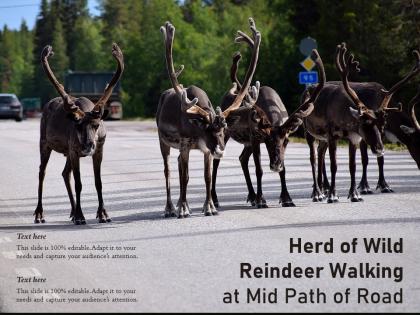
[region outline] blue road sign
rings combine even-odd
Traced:
[[[299,84],[313,84],[318,83],[318,73],[315,71],[307,71],[309,72],[303,71],[305,72],[299,72]]]

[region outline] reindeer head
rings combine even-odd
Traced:
[[[81,156],[91,155],[95,152],[99,129],[102,125],[102,121],[108,112],[104,109],[106,103],[111,95],[113,89],[119,80],[122,74],[124,66],[123,59],[123,55],[118,45],[114,43],[112,46],[112,54],[118,64],[117,70],[110,82],[106,87],[102,96],[95,104],[84,97],[75,98],[67,94],[62,85],[58,82],[49,65],[48,58],[53,55],[52,47],[48,45],[43,50],[41,54],[41,59],[42,65],[47,76],[62,98],[62,109],[67,113],[67,117],[75,124],[70,135],[73,142],[77,147],[78,154]]]
[[[314,108],[314,103],[325,84],[326,80],[325,72],[322,60],[317,50],[314,49],[311,56],[317,66],[320,76],[320,82],[315,87],[309,88],[306,91],[302,102],[294,112],[279,126],[268,126],[269,134],[265,141],[270,160],[270,169],[274,172],[279,172],[283,170],[285,157],[285,153],[289,140],[289,136],[297,130],[299,126],[303,123],[303,119],[311,114]]]
[[[215,113],[210,111],[208,112],[203,109],[198,105],[197,106],[197,101],[195,105],[186,110],[186,113],[188,113],[188,119],[191,124],[203,135],[204,142],[199,145],[205,145],[207,149],[212,154],[214,158],[218,159],[222,158],[224,154],[225,144],[225,136],[224,131],[227,125],[224,117],[220,107],[217,107]],[[183,91],[182,97],[187,98],[185,90]],[[192,101],[198,100],[197,97]]]
[[[223,112],[218,107],[214,112],[210,101],[204,92],[200,93],[199,97],[195,96],[191,101],[188,97],[187,91],[178,81],[178,77],[184,69],[183,65],[176,72],[173,64],[172,51],[175,32],[175,28],[170,22],[166,22],[160,29],[163,35],[164,39],[166,54],[165,54],[168,73],[173,87],[181,102],[181,111],[187,114],[189,122],[197,128],[197,133],[201,133],[204,137],[206,149],[216,158],[222,158],[225,146],[224,139],[224,130],[227,126],[226,121],[230,114],[238,109],[246,95],[251,83],[252,78],[255,71],[258,58],[261,37],[260,32],[256,30],[254,21],[251,17],[249,20],[251,30],[253,34],[253,39],[239,30],[238,36],[235,40],[237,43],[243,41],[248,43],[251,48],[252,52],[251,62],[247,72],[244,86],[242,87],[230,106]],[[258,88],[252,87],[254,93]]]
[[[420,103],[420,85],[418,88],[418,92],[410,102],[408,107],[411,121],[413,126],[409,126],[403,125],[400,126],[401,130],[406,134],[409,140],[407,144],[407,147],[411,155],[416,162],[419,169],[420,169],[420,124],[417,120],[415,110],[415,106]]]
[[[381,127],[381,131],[383,131],[386,121],[387,113],[392,112],[402,112],[402,103],[397,103],[397,107],[389,107],[389,103],[395,103],[393,96],[396,92],[400,90],[403,86],[413,78],[420,73],[420,55],[419,51],[415,50],[414,49],[413,54],[415,58],[415,63],[411,70],[398,82],[388,90],[381,89],[381,91],[383,94],[383,99],[378,109],[375,113],[378,119],[378,126]]]
[[[378,156],[382,156],[384,153],[384,148],[382,140],[381,130],[383,129],[384,117],[376,114],[373,110],[369,109],[359,98],[355,91],[349,86],[348,76],[351,70],[359,72],[360,71],[359,62],[354,60],[354,55],[352,54],[346,56],[347,51],[346,44],[344,43],[337,46],[335,62],[338,71],[341,77],[343,86],[347,94],[356,106],[356,108],[350,107],[349,108],[351,114],[357,122],[359,127],[359,132],[358,132],[363,139],[371,148],[372,152]]]

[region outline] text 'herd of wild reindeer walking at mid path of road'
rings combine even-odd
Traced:
[[[384,177],[384,138],[398,141],[406,145],[410,154],[420,169],[420,125],[416,117],[415,108],[420,101],[420,89],[405,108],[393,95],[420,72],[420,53],[414,50],[415,64],[409,73],[388,90],[376,82],[349,82],[348,76],[353,71],[359,71],[358,63],[352,54],[348,54],[346,44],[341,42],[337,47],[334,61],[342,81],[327,81],[322,60],[317,50],[313,49],[311,57],[319,71],[320,83],[306,87],[298,107],[290,116],[278,93],[270,86],[261,86],[258,81],[251,85],[258,62],[260,45],[262,37],[251,17],[249,21],[251,36],[239,30],[234,41],[249,46],[251,55],[244,79],[241,83],[237,76],[241,54],[237,52],[233,55],[230,77],[233,85],[224,95],[220,105],[215,110],[205,91],[194,85],[185,88],[177,81],[185,66],[175,70],[172,53],[176,28],[168,21],[161,27],[167,70],[172,87],[161,94],[156,115],[160,148],[163,160],[167,199],[164,211],[165,217],[185,218],[192,214],[186,197],[189,178],[189,154],[191,149],[197,149],[204,153],[204,174],[206,193],[202,212],[207,216],[217,215],[220,202],[216,192],[217,171],[224,154],[226,144],[230,138],[245,146],[239,158],[248,189],[247,202],[259,208],[266,208],[267,204],[262,192],[262,174],[260,144],[265,143],[269,157],[271,171],[279,173],[281,184],[280,202],[283,207],[295,207],[286,185],[285,153],[289,136],[303,124],[310,151],[313,183],[312,201],[317,202],[327,199],[328,203],[338,202],[336,187],[337,157],[337,140],[344,139],[349,141],[349,165],[351,182],[348,197],[352,202],[362,201],[360,194],[372,194],[367,180],[368,146],[377,157],[379,172],[378,188],[382,192],[392,192]],[[38,202],[34,215],[36,223],[45,223],[42,201],[43,184],[47,163],[53,150],[66,156],[66,163],[62,174],[71,204],[70,218],[77,225],[86,223],[81,206],[81,193],[82,187],[79,161],[81,157],[92,156],[96,188],[99,202],[96,219],[101,223],[111,222],[110,217],[105,209],[102,193],[101,166],[106,135],[103,120],[107,113],[104,106],[122,75],[124,68],[123,53],[115,42],[112,46],[112,54],[117,62],[117,70],[99,100],[95,103],[84,97],[74,97],[68,94],[57,80],[47,61],[53,55],[52,46],[46,46],[42,52],[41,62],[47,76],[60,96],[49,101],[44,107],[41,121]],[[179,150],[178,163],[180,182],[180,195],[176,209],[172,203],[170,178],[169,157],[171,148]],[[356,149],[359,144],[364,172],[360,184],[356,187]],[[256,193],[251,181],[248,165],[251,154],[255,163],[257,182]],[[324,159],[328,148],[331,161],[331,182],[328,181]],[[70,179],[72,171],[75,180],[76,200],[74,200]]]

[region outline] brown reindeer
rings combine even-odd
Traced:
[[[45,223],[42,202],[43,183],[45,175],[45,170],[52,150],[62,154],[67,158],[65,167],[62,173],[71,205],[71,211],[70,216],[76,225],[87,223],[82,212],[80,198],[82,187],[79,161],[81,157],[92,156],[95,179],[95,186],[97,191],[99,204],[96,217],[100,223],[110,222],[111,221],[104,207],[102,192],[101,171],[101,164],[103,156],[103,147],[105,142],[106,132],[103,119],[106,115],[104,106],[111,95],[113,89],[121,77],[124,67],[123,54],[115,42],[112,46],[112,54],[118,63],[118,68],[110,82],[106,87],[102,96],[95,104],[85,97],[75,98],[67,94],[63,87],[55,77],[48,63],[48,58],[53,55],[52,46],[46,46],[43,50],[41,56],[42,65],[48,78],[56,89],[60,96],[51,100],[44,106],[40,131],[40,155],[41,161],[39,173],[38,204],[34,213],[36,223]],[[71,171],[74,175],[76,194],[76,203],[74,200],[70,180]]]
[[[327,82],[316,100],[314,111],[304,119],[307,140],[310,148],[310,159],[314,184],[312,196],[313,201],[321,201],[324,197],[321,191],[316,175],[316,166],[315,139],[319,140],[322,149],[318,151],[318,179],[322,174],[325,150],[329,147],[331,174],[331,184],[328,194],[328,203],[338,202],[335,186],[335,179],[337,168],[336,152],[338,139],[349,139],[349,164],[351,180],[351,184],[348,196],[352,202],[362,201],[356,186],[355,178],[356,166],[355,160],[356,148],[362,139],[371,147],[372,152],[381,157],[384,153],[381,133],[378,127],[378,118],[373,110],[369,109],[360,99],[349,83],[348,76],[351,70],[358,70],[358,64],[353,55],[346,56],[347,49],[345,44],[337,45],[336,60],[336,66],[343,83]]]
[[[261,35],[256,29],[254,21],[251,17],[249,21],[254,41],[251,60],[242,89],[227,109],[222,112],[218,107],[215,112],[212,105],[205,91],[195,86],[184,88],[178,81],[178,77],[183,69],[183,65],[178,71],[174,70],[172,51],[175,29],[171,23],[167,22],[161,29],[164,37],[166,62],[169,77],[173,88],[162,93],[159,103],[156,117],[161,151],[164,162],[164,170],[166,181],[167,200],[165,210],[165,217],[175,216],[175,210],[171,200],[170,183],[170,173],[168,159],[171,147],[179,150],[178,164],[180,183],[180,197],[177,205],[178,209],[177,218],[189,217],[190,211],[186,197],[187,186],[189,178],[188,169],[189,153],[191,149],[200,149],[204,154],[204,175],[206,186],[206,198],[203,208],[204,215],[216,215],[217,211],[211,197],[211,168],[213,157],[217,159],[222,158],[224,151],[224,131],[227,119],[231,113],[238,109],[247,93],[257,64]],[[243,41],[244,33],[239,32],[235,42]]]
[[[350,87],[355,91],[360,99],[369,109],[373,111],[376,119],[371,122],[376,124],[383,137],[392,142],[400,142],[406,145],[412,157],[420,169],[420,153],[419,140],[416,141],[415,133],[406,133],[407,130],[401,125],[413,126],[411,117],[402,111],[402,104],[393,96],[413,78],[420,73],[420,54],[416,49],[413,53],[416,62],[408,73],[388,90],[382,85],[376,82],[349,82]],[[362,139],[360,143],[361,158],[363,167],[363,173],[358,188],[362,194],[371,194],[373,193],[369,186],[367,178],[367,168],[369,160],[368,155],[368,144]],[[380,154],[377,158],[379,173],[377,188],[383,193],[388,193],[393,191],[385,180],[384,169],[384,156]],[[318,186],[323,189],[324,194],[328,191],[329,186],[324,162],[323,169],[318,171]],[[324,159],[325,154],[328,144],[322,142],[318,149],[319,159]],[[340,81],[333,81],[327,83],[341,85]]]
[[[282,186],[279,201],[283,207],[292,207],[294,204],[287,190],[284,164],[285,152],[288,142],[288,138],[302,123],[302,119],[310,114],[314,108],[313,104],[325,83],[325,73],[322,61],[317,51],[313,50],[312,57],[316,63],[320,73],[321,81],[311,93],[305,98],[297,109],[289,117],[287,110],[280,97],[275,90],[267,86],[262,86],[257,94],[252,91],[239,109],[227,121],[228,126],[225,137],[225,143],[231,138],[245,146],[239,158],[245,178],[248,190],[247,201],[258,208],[263,208],[267,207],[262,190],[262,179],[263,171],[261,166],[260,149],[260,144],[265,143],[269,157],[271,170],[279,173]],[[234,87],[226,93],[222,101],[222,109],[226,108],[236,96],[242,86],[237,77],[237,72],[240,55],[236,54],[233,58],[230,76]],[[217,172],[220,160],[213,160],[212,197],[217,208],[219,203],[216,191],[216,184]],[[257,183],[257,193],[255,193],[250,177],[248,163],[252,153],[256,169]],[[256,103],[252,107],[247,103]]]

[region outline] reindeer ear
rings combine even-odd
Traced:
[[[292,133],[296,132],[299,127],[303,122],[302,119],[298,118],[294,119],[290,122],[289,130],[288,128],[288,134],[292,134]]]
[[[403,125],[400,125],[400,129],[406,134],[409,135],[415,133],[415,129],[414,128]]]
[[[192,125],[197,127],[200,128],[204,129],[205,128],[207,124],[205,120],[201,117],[199,116],[195,118],[188,118],[188,120]]]
[[[351,107],[349,107],[351,115],[355,118],[358,119],[360,118],[360,114],[359,111]]]

